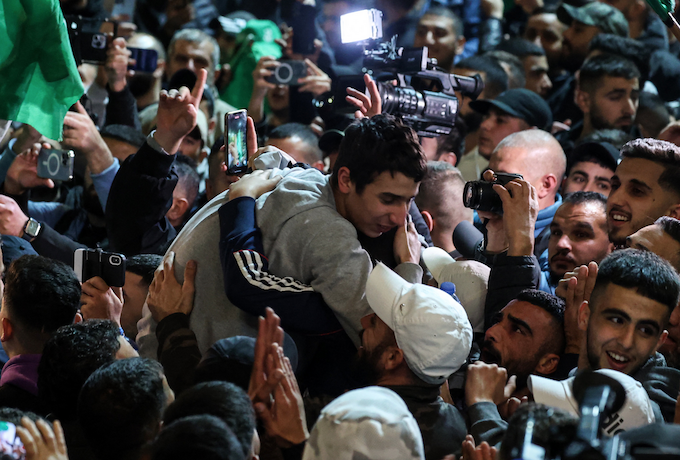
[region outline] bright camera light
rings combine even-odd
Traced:
[[[376,9],[363,10],[346,14],[341,16],[341,38],[343,43],[349,43],[371,39],[377,39],[382,38],[382,12]]]

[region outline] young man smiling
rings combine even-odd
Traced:
[[[680,297],[680,279],[670,264],[651,252],[634,249],[624,249],[615,252],[603,260],[600,266],[590,300],[582,302],[578,311],[578,328],[586,334],[580,345],[578,370],[612,369],[630,375],[645,385],[651,399],[659,403],[665,419],[672,418],[675,409],[674,404],[671,409],[668,399],[674,402],[678,394],[678,375],[664,373],[667,383],[663,389],[657,389],[651,380],[661,380],[651,375],[662,375],[659,364],[664,362],[656,352],[666,339],[670,316]]]
[[[636,139],[627,143],[621,150],[622,159],[611,181],[612,187],[607,204],[607,221],[610,240],[618,246],[623,246],[627,237],[644,227],[653,223],[658,218],[664,215],[680,219],[680,147],[668,142],[652,139]]]

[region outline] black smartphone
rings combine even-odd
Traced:
[[[239,111],[230,112],[225,115],[225,138],[226,154],[228,169],[227,174],[236,174],[245,173],[248,168],[247,127],[247,110],[237,110]]]
[[[135,65],[129,65],[128,68],[136,72],[147,73],[152,73],[157,69],[158,53],[155,49],[142,49],[129,47],[127,48],[131,53],[130,58],[135,60]]]
[[[84,282],[96,276],[101,277],[109,286],[122,287],[125,283],[126,257],[122,254],[105,252],[100,249],[77,249],[74,254],[74,270],[80,282]]]
[[[73,15],[65,15],[70,42],[76,63],[79,66],[82,62],[96,65],[105,64],[107,56],[107,48],[109,41],[117,36],[117,22],[107,19],[89,18]]]
[[[75,155],[73,150],[68,150],[48,149],[42,148],[38,155],[37,176],[41,178],[63,181],[70,181],[73,177],[74,163]]]
[[[298,79],[302,78],[307,76],[307,67],[304,61],[288,60],[282,60],[277,67],[273,70],[273,74],[265,79],[267,81],[276,85],[295,86],[299,86]]]
[[[297,1],[293,8],[293,15],[291,23],[293,30],[292,49],[293,53],[305,55],[309,55],[313,54],[315,50],[314,45],[314,40],[316,37],[315,23],[316,17],[316,8],[311,5],[304,5]]]

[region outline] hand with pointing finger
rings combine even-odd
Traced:
[[[160,95],[157,119],[157,127],[154,138],[167,153],[172,154],[178,152],[182,139],[196,126],[199,107],[207,77],[206,69],[201,69],[198,74],[198,78],[192,92],[186,87],[182,87],[178,90],[174,89],[169,91],[163,90]]]

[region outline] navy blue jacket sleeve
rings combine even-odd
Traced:
[[[324,302],[321,295],[308,286],[289,278],[281,278],[268,273],[268,262],[264,255],[261,232],[256,226],[255,213],[255,199],[248,197],[240,197],[226,203],[219,209],[220,225],[220,255],[224,276],[225,294],[234,305],[250,314],[264,316],[266,307],[270,307],[281,317],[281,325],[284,329],[307,335],[320,335],[341,331],[342,327],[330,309]]]
[[[176,232],[165,216],[172,204],[172,196],[178,177],[173,167],[175,157],[155,150],[145,143],[136,154],[129,157],[122,164],[111,186],[105,211],[107,228],[110,244],[110,250],[128,255],[134,255],[142,253],[163,253],[172,239],[176,236]]]

